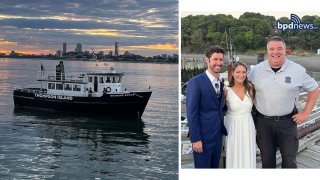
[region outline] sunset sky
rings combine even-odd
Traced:
[[[96,52],[101,50],[107,52],[111,49],[114,53],[114,42],[119,42],[120,50],[121,55],[127,50],[132,53],[148,56],[163,54],[178,54],[178,31],[179,25],[178,4],[178,0],[75,0],[27,0],[0,0],[0,53],[9,53],[13,50],[17,52],[28,54],[46,54],[53,53],[62,48],[63,42],[67,43],[67,51],[74,51],[77,43],[82,43],[83,50],[92,51],[92,48]]]

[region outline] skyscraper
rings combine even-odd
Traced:
[[[75,52],[80,53],[82,52],[82,44],[81,43],[77,43],[76,47]]]
[[[115,56],[119,56],[119,49],[118,42],[115,42]]]
[[[67,44],[65,43],[63,43],[63,55],[65,55],[67,51]]]

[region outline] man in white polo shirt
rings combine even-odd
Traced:
[[[297,168],[296,159],[299,143],[297,136],[297,125],[308,119],[319,93],[318,84],[315,80],[306,73],[306,69],[300,65],[291,61],[286,58],[286,46],[284,41],[281,37],[275,36],[268,40],[267,46],[268,60],[262,62],[255,66],[250,72],[248,76],[249,80],[253,83],[256,91],[255,101],[254,103],[258,113],[256,124],[257,132],[257,143],[261,152],[262,164],[262,168],[276,168],[276,153],[278,146],[282,157],[282,168]],[[295,102],[299,95],[301,89],[308,92],[307,101],[306,105],[303,111],[297,113],[295,106]]]

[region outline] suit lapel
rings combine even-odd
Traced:
[[[220,87],[221,95],[221,103],[220,101],[221,105],[220,103],[221,107],[224,105],[224,80],[222,77],[222,80],[220,84],[221,89]]]
[[[209,78],[206,74],[205,71],[203,74],[202,72],[202,77],[204,81],[205,85],[205,87],[206,87],[208,88],[213,99],[215,99],[214,103],[215,102],[218,106],[220,103],[218,101],[218,100],[215,89],[214,88],[212,84],[212,83]]]

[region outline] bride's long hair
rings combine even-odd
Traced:
[[[246,95],[249,95],[249,97],[253,102],[253,100],[255,96],[255,90],[253,84],[249,83],[248,79],[247,75],[243,83],[245,88]],[[237,62],[233,65],[232,72],[237,68],[235,67],[241,66],[245,67],[246,71],[247,72],[248,72],[248,68],[246,64],[244,62],[240,61]],[[231,75],[231,79],[229,83],[229,87],[233,87],[235,83],[234,77],[232,76]]]

